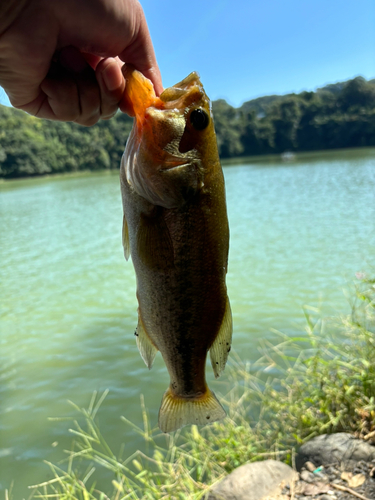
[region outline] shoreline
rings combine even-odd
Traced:
[[[340,156],[344,159],[349,156],[350,157],[358,156],[358,153],[365,153],[365,156],[375,157],[375,147],[369,146],[363,147],[330,149],[326,150],[306,151],[290,151],[292,157],[283,161],[282,154],[260,155],[225,158],[221,159],[221,163],[223,167],[229,167],[233,165],[260,163],[273,163],[276,161],[284,164],[288,164],[292,165],[296,162],[305,160],[312,161],[320,159],[323,156],[331,155]],[[0,177],[0,186],[12,182],[16,182],[34,179],[56,179],[73,177],[71,178],[83,177],[94,174],[99,175],[112,175],[119,172],[119,164],[118,168],[95,170],[86,169],[73,172],[61,172],[44,174],[9,178]]]

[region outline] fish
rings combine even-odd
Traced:
[[[229,244],[229,232],[223,171],[220,163],[210,101],[205,92],[198,73],[193,72],[180,82],[156,96],[152,83],[133,67],[126,65],[124,72],[126,83],[124,101],[134,117],[134,123],[121,161],[120,180],[124,216],[122,235],[125,260],[131,256],[135,271],[138,303],[138,323],[135,333],[137,346],[147,367],[151,369],[156,353],[160,351],[170,376],[170,384],[162,398],[158,420],[160,430],[167,434],[189,424],[205,425],[224,418],[226,413],[216,396],[208,387],[205,375],[206,358],[209,351],[215,377],[219,377],[225,367],[232,342],[232,314],[226,284]]]

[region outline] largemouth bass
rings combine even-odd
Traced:
[[[125,100],[136,118],[122,159],[120,175],[124,214],[123,229],[123,243],[126,260],[131,255],[137,278],[138,324],[135,334],[140,354],[150,369],[156,354],[160,350],[170,376],[170,385],[163,397],[159,413],[159,427],[164,432],[170,432],[188,424],[207,424],[223,418],[226,412],[208,387],[205,378],[206,357],[209,350],[214,373],[217,378],[224,369],[231,346],[232,330],[232,316],[226,286],[229,234],[223,174],[219,159],[211,107],[197,73],[192,73],[181,82],[165,90],[160,97],[156,96],[151,82],[136,70],[127,68],[124,73],[126,80]]]

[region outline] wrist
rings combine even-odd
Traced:
[[[1,0],[0,5],[0,36],[16,21],[22,11],[29,2],[29,0]]]

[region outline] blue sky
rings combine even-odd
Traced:
[[[325,84],[349,79],[359,75],[369,78],[375,78],[375,2],[371,0],[318,0],[314,1],[294,0],[164,0],[160,3],[153,0],[142,0],[142,4],[145,11],[155,48],[165,87],[172,85],[194,70],[199,72],[206,90],[211,99],[225,98],[230,104],[237,106],[249,99],[264,95],[313,90]],[[5,103],[4,94],[0,93],[0,102]]]

